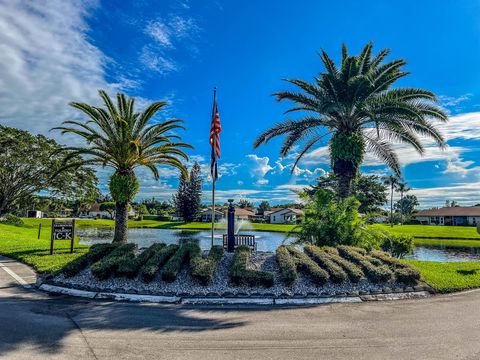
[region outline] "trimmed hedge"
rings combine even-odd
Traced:
[[[385,265],[376,266],[369,261],[367,256],[361,254],[361,252],[357,251],[357,248],[346,246],[340,246],[337,248],[341,256],[359,265],[370,280],[374,282],[382,282],[387,281],[391,279],[393,275],[392,271]]]
[[[132,278],[136,276],[144,264],[156,253],[165,247],[166,245],[162,243],[156,243],[145,249],[142,253],[135,257],[128,257],[122,260],[118,266],[116,273],[117,275]]]
[[[288,250],[286,246],[282,245],[283,246],[278,247],[276,251],[276,258],[284,284],[287,286],[291,286],[297,279],[298,275],[295,262]]]
[[[214,274],[218,267],[223,257],[224,251],[223,247],[218,245],[214,245],[210,250],[207,258],[205,259],[200,256],[196,257],[192,257],[190,262],[191,268],[191,273],[193,278],[197,280],[203,285],[208,285],[213,279]]]
[[[323,269],[319,267],[319,265],[305,254],[301,252],[294,247],[288,244],[287,248],[290,254],[291,254],[296,265],[297,270],[307,274],[312,280],[312,281],[318,285],[322,285],[326,283],[329,279],[329,274]]]
[[[148,282],[152,281],[156,274],[164,265],[178,250],[179,246],[175,244],[171,244],[159,250],[154,254],[150,258],[143,266],[140,270],[140,276],[142,277],[143,281]]]
[[[62,272],[66,277],[72,277],[78,274],[82,270],[92,263],[97,262],[116,248],[118,244],[108,243],[103,244],[95,244],[90,247],[88,252],[69,263],[63,267]]]
[[[176,280],[177,276],[181,269],[183,264],[193,258],[200,256],[201,250],[197,242],[187,242],[179,248],[177,252],[170,258],[163,268],[161,273],[163,281],[172,282]]]
[[[336,248],[328,247],[323,249],[333,262],[342,267],[343,270],[347,273],[349,278],[352,283],[357,283],[366,277],[360,267],[349,261],[341,257],[338,252]]]
[[[230,270],[230,277],[233,284],[237,285],[258,286],[269,287],[273,286],[274,282],[274,278],[273,273],[247,269],[247,265],[250,259],[251,251],[249,247],[245,246],[238,246],[235,250],[233,259],[233,263]]]
[[[404,263],[385,252],[379,251],[372,251],[371,256],[380,260],[390,266],[394,267],[394,273],[397,281],[408,284],[412,284],[417,282],[420,278],[421,274],[420,274],[419,270],[408,264]]]
[[[308,245],[304,248],[305,253],[311,258],[322,268],[328,272],[333,283],[343,283],[348,279],[347,275],[339,265],[332,261],[327,253],[316,246]]]
[[[96,277],[101,280],[105,280],[116,272],[119,264],[126,258],[134,256],[134,252],[136,248],[136,244],[121,244],[116,247],[112,252],[99,261],[94,264],[91,268],[92,274]]]

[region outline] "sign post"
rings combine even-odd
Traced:
[[[70,240],[70,253],[73,253],[74,248],[75,226],[75,218],[70,221],[64,221],[58,222],[53,219],[52,220],[50,251],[50,255],[53,255],[54,251],[54,242],[57,240]]]

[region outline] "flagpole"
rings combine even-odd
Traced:
[[[211,237],[211,247],[215,246],[214,245],[214,230],[216,213],[215,212],[215,190],[216,176],[212,175],[212,216]],[[214,104],[212,114],[212,121],[215,121],[215,125],[217,123],[216,122],[214,118],[215,116],[216,94],[216,87],[214,87]],[[216,158],[216,134],[213,138],[213,151],[215,155],[214,155]]]

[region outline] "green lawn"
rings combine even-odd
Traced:
[[[455,239],[480,239],[480,234],[478,234],[475,227],[449,226],[418,225],[396,225],[392,227],[388,225],[380,224],[374,225],[374,227],[396,234],[408,234],[418,238]]]
[[[419,269],[423,278],[420,279],[438,291],[443,293],[464,290],[480,287],[480,262],[461,262],[443,263],[427,261],[405,260]]]
[[[57,241],[55,244],[55,255],[49,256],[50,242],[50,231],[42,231],[41,238],[37,241],[37,229],[32,227],[17,227],[9,225],[0,224],[0,254],[16,259],[35,268],[40,273],[52,273],[58,271],[66,264],[84,253],[88,247],[76,244],[74,254],[69,254],[70,241]]]
[[[129,228],[155,228],[176,229],[211,230],[211,223],[199,222],[184,223],[182,222],[173,222],[150,220],[141,220],[143,221],[129,220]],[[294,228],[294,225],[255,223],[250,223],[247,229],[258,231],[289,232]],[[75,221],[78,228],[91,228],[95,227],[102,228],[114,227],[114,221],[102,219],[97,220],[89,219],[79,219]],[[51,219],[43,219],[23,218],[26,227],[37,228],[41,222],[43,230],[51,227]],[[226,227],[225,223],[216,223],[216,229],[225,229]]]
[[[434,239],[418,238],[414,238],[414,244],[419,246],[423,245],[426,246],[438,246],[457,247],[461,248],[474,247],[480,247],[480,240],[468,240],[456,239],[452,240],[442,239]]]

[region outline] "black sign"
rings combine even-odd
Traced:
[[[52,226],[51,239],[50,254],[53,255],[54,249],[54,242],[57,240],[65,240],[70,241],[70,252],[73,253],[74,244],[75,230],[75,220],[63,221],[58,222],[54,219],[52,219]]]

